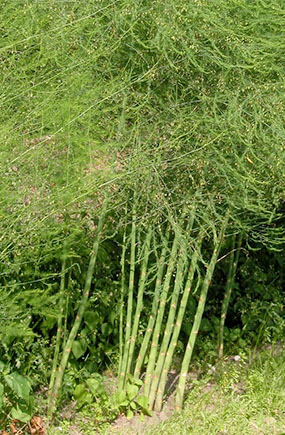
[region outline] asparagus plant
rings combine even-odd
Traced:
[[[182,236],[180,239],[180,252],[179,257],[177,261],[177,268],[174,286],[173,290],[168,314],[168,318],[166,324],[163,338],[153,377],[150,391],[149,396],[149,405],[151,409],[155,400],[156,395],[157,391],[157,387],[159,383],[166,354],[171,337],[174,327],[175,322],[174,322],[177,306],[178,301],[181,289],[183,285],[184,275],[184,271],[188,261],[187,257],[187,243],[185,247],[185,241]],[[195,217],[195,211],[193,211],[190,219],[186,229],[186,234],[187,240],[191,233]]]
[[[161,288],[161,284],[164,270],[167,251],[167,247],[169,232],[164,240],[163,239],[164,244],[161,253],[160,257],[158,258],[157,267],[157,272],[154,292],[152,305],[151,312],[144,336],[137,359],[134,372],[134,377],[137,378],[140,376],[140,372],[143,364],[148,345],[152,335],[157,313],[157,309],[158,307]]]
[[[57,321],[57,332],[56,337],[54,354],[50,379],[49,388],[48,407],[51,408],[51,403],[52,397],[51,393],[53,390],[56,373],[61,346],[63,327],[64,300],[65,281],[66,275],[66,257],[64,257],[62,262],[61,275],[60,285],[59,300],[59,313]]]
[[[174,286],[173,290],[166,324],[161,345],[154,372],[153,373],[150,391],[149,394],[149,406],[151,410],[155,400],[157,389],[158,384],[160,380],[161,372],[163,365],[166,353],[174,324],[174,319],[176,311],[177,303],[181,288],[183,284],[183,278],[185,266],[185,252],[182,250],[180,253],[177,263],[177,267]]]
[[[228,213],[223,223],[218,237],[214,236],[214,248],[212,254],[211,259],[207,267],[201,290],[198,304],[191,331],[182,363],[178,385],[175,400],[177,410],[182,409],[183,400],[185,389],[188,370],[197,336],[204,311],[207,295],[216,264],[223,239],[228,220]]]
[[[125,341],[122,359],[121,368],[119,375],[118,390],[122,390],[125,385],[129,351],[130,344],[131,330],[132,319],[133,311],[133,300],[135,271],[136,249],[136,206],[134,201],[132,216],[131,241],[130,264],[129,282],[128,293],[128,298],[126,320],[125,337]]]
[[[122,366],[123,350],[123,312],[124,308],[125,286],[125,260],[127,245],[126,228],[125,228],[123,237],[122,248],[121,263],[121,294],[120,298],[119,331],[119,347],[120,351],[119,360],[119,371],[117,372],[121,373]]]
[[[77,312],[76,317],[63,350],[60,363],[57,369],[52,390],[50,393],[49,407],[48,411],[50,415],[54,412],[59,391],[60,390],[64,374],[69,358],[73,343],[79,330],[88,300],[97,257],[98,250],[104,224],[108,200],[106,199],[103,204],[94,241],[87,272],[85,282],[82,298]]]
[[[242,241],[242,233],[240,233],[238,239],[236,246],[236,236],[233,237],[228,272],[224,297],[222,304],[220,323],[218,334],[218,357],[221,358],[223,357],[223,347],[224,329],[225,321],[227,313],[234,282],[236,272],[239,258]]]
[[[143,306],[143,297],[147,275],[147,269],[150,252],[150,246],[152,235],[152,230],[151,225],[149,225],[143,249],[143,258],[141,266],[141,270],[137,296],[136,307],[131,334],[129,352],[128,356],[127,369],[127,374],[130,373],[131,366],[132,362],[139,324],[140,317]]]
[[[153,375],[158,348],[159,339],[161,331],[164,313],[172,275],[176,265],[176,258],[178,250],[179,244],[179,238],[177,232],[172,243],[172,247],[168,264],[166,270],[165,274],[161,293],[160,298],[159,308],[157,314],[155,325],[147,367],[146,372],[144,384],[144,393],[147,397],[149,395],[151,383]]]
[[[161,375],[157,390],[155,401],[155,410],[160,412],[162,407],[162,402],[168,375],[174,352],[176,348],[187,304],[188,299],[190,295],[193,281],[197,266],[197,263],[199,256],[200,247],[202,240],[201,236],[198,239],[198,244],[197,248],[193,252],[189,269],[188,274],[184,288],[183,294],[181,300],[179,309],[175,323],[173,333],[163,365],[161,369]],[[198,275],[196,290],[199,286],[200,280]]]

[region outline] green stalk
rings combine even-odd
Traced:
[[[58,364],[59,355],[61,346],[63,320],[64,304],[65,277],[66,275],[66,258],[64,257],[62,262],[61,275],[60,285],[59,304],[59,313],[57,323],[57,331],[56,338],[54,355],[53,359],[52,368],[49,386],[48,403],[48,408],[50,408],[50,403],[52,399],[52,395],[51,394],[53,390],[56,372]]]
[[[149,394],[149,408],[152,409],[155,400],[157,389],[158,384],[160,380],[161,372],[172,331],[174,325],[174,321],[179,294],[183,283],[183,274],[185,266],[185,257],[182,250],[178,261],[176,274],[174,287],[171,299],[167,322],[166,324],[162,342],[159,354],[154,372],[152,379],[151,386]]]
[[[220,324],[219,328],[218,339],[218,357],[221,358],[223,357],[223,349],[224,329],[225,321],[228,309],[230,299],[234,283],[235,276],[237,268],[240,252],[241,245],[243,236],[242,237],[242,233],[240,233],[237,244],[236,253],[235,251],[236,237],[234,236],[233,238],[231,255],[230,256],[230,261],[224,297],[222,304]]]
[[[85,283],[83,294],[77,314],[72,328],[69,334],[65,347],[64,347],[60,364],[58,368],[54,383],[53,389],[51,393],[51,398],[48,411],[52,414],[54,411],[59,390],[60,390],[62,383],[64,372],[68,362],[73,343],[75,339],[79,329],[82,320],[89,296],[93,274],[97,257],[98,249],[101,235],[105,218],[107,205],[108,200],[104,200],[103,206],[101,214],[99,219],[98,226],[95,239],[92,250],[88,268]]]
[[[176,258],[179,245],[179,238],[178,233],[176,230],[172,246],[169,262],[166,271],[163,285],[161,295],[160,302],[155,325],[151,347],[146,373],[144,385],[144,395],[149,396],[150,389],[153,372],[155,366],[156,356],[157,355],[159,339],[162,325],[166,302],[172,276],[176,263]]]
[[[151,384],[149,395],[149,406],[151,410],[155,400],[157,389],[159,383],[166,354],[173,330],[175,321],[175,317],[180,291],[183,284],[185,264],[187,263],[187,253],[185,249],[183,249],[183,240],[181,236],[180,241],[180,254],[177,263],[177,268],[175,280],[174,287],[172,294],[168,316],[165,328],[162,342],[154,373]],[[186,230],[188,235],[192,230],[195,217],[195,212],[193,212],[190,219]]]
[[[123,237],[122,255],[121,258],[121,289],[120,306],[120,310],[119,331],[119,347],[120,351],[119,364],[119,373],[121,373],[122,366],[123,350],[123,311],[124,307],[125,285],[125,257],[127,245],[126,240],[126,229],[125,229]]]
[[[157,269],[157,273],[152,306],[151,312],[146,330],[144,337],[138,356],[135,368],[134,375],[135,378],[139,378],[142,365],[143,364],[150,339],[153,332],[153,328],[155,323],[160,293],[163,274],[164,269],[167,250],[168,235],[166,241],[165,239],[165,244],[162,249],[161,255],[158,261]]]
[[[143,252],[143,257],[140,277],[138,289],[136,309],[133,324],[130,342],[130,346],[129,351],[127,367],[127,375],[130,371],[132,362],[139,324],[140,317],[143,306],[143,297],[145,286],[146,279],[147,275],[147,270],[148,262],[150,251],[150,244],[152,236],[152,230],[150,225],[147,233],[146,238],[142,252]]]
[[[67,335],[68,327],[67,329],[68,317],[69,298],[69,294],[67,294],[66,297],[64,312],[63,332],[62,336],[63,340],[62,344],[62,348],[64,348],[66,344],[67,339]],[[69,288],[69,284],[71,275],[71,269],[69,272],[67,288]]]
[[[134,281],[135,273],[135,265],[136,243],[136,215],[135,204],[133,207],[132,218],[131,241],[130,266],[129,282],[128,293],[128,300],[126,321],[125,338],[125,343],[123,353],[121,366],[121,370],[119,374],[119,378],[118,389],[120,391],[125,387],[128,359],[130,343],[131,329],[132,320],[133,302]]]
[[[191,292],[191,288],[197,265],[198,257],[198,252],[196,249],[192,257],[190,266],[187,278],[184,289],[183,295],[181,299],[180,305],[172,337],[169,346],[165,359],[163,367],[161,369],[161,376],[157,391],[157,395],[155,401],[155,410],[160,412],[162,407],[162,402],[168,375],[173,356],[174,351],[176,347],[182,324],[189,296]],[[201,244],[201,237],[199,240],[199,244]],[[200,281],[198,280],[197,289]]]
[[[214,271],[218,257],[228,219],[228,214],[220,231],[219,239],[215,243],[215,245],[210,262],[208,266],[201,290],[200,297],[194,320],[184,356],[181,369],[177,390],[175,401],[176,403],[176,409],[178,410],[182,408],[183,400],[185,389],[188,370],[197,336],[204,311],[206,299],[208,291]]]

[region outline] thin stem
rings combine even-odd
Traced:
[[[161,411],[164,392],[168,374],[172,360],[174,351],[176,347],[182,324],[187,304],[189,298],[198,260],[199,253],[196,249],[192,256],[191,262],[186,282],[184,288],[183,296],[182,296],[178,313],[173,333],[166,356],[163,366],[161,370],[161,376],[157,391],[155,403],[155,410],[159,412]],[[198,288],[201,279],[198,279],[196,287]],[[198,241],[199,245],[201,245],[202,238],[199,238]]]
[[[201,290],[200,297],[194,320],[184,356],[182,363],[178,386],[175,400],[176,404],[176,409],[181,409],[184,395],[188,370],[197,336],[204,311],[206,299],[208,291],[214,271],[217,260],[224,235],[225,230],[228,220],[228,213],[227,215],[221,229],[220,234],[215,243],[215,245],[210,262],[208,266]]]
[[[126,240],[126,229],[125,229],[123,237],[122,253],[121,260],[121,288],[120,305],[120,309],[119,330],[119,347],[120,351],[119,364],[119,372],[120,374],[122,368],[123,348],[123,311],[124,307],[125,287],[125,257],[127,245]]]
[[[51,393],[51,397],[49,409],[49,413],[53,413],[56,403],[58,393],[61,387],[64,374],[69,358],[73,343],[75,339],[79,329],[85,310],[89,296],[93,274],[97,257],[98,249],[104,222],[106,213],[107,203],[106,199],[103,204],[102,210],[100,215],[96,234],[91,255],[87,272],[83,294],[76,317],[72,328],[70,332],[65,346],[63,352],[60,364],[58,368],[54,383],[53,389]]]
[[[149,396],[149,406],[151,410],[154,403],[157,391],[157,387],[159,383],[166,354],[173,330],[175,321],[175,317],[180,291],[183,284],[184,278],[184,270],[187,263],[187,252],[184,246],[183,237],[180,237],[180,254],[177,263],[177,269],[175,278],[174,287],[172,294],[168,315],[163,338],[152,381]],[[187,237],[189,237],[189,233],[191,233],[193,227],[195,216],[195,209],[191,215],[189,222],[186,229]],[[182,223],[183,226],[183,220]]]
[[[157,387],[160,380],[161,373],[165,357],[174,324],[174,321],[179,294],[183,283],[183,274],[185,266],[185,256],[182,250],[178,261],[174,287],[169,308],[168,317],[159,354],[153,376],[149,396],[149,408],[152,409],[155,399],[157,391]]]
[[[150,244],[152,236],[152,230],[150,225],[149,227],[143,249],[143,253],[144,255],[141,268],[141,272],[138,291],[136,308],[132,330],[131,336],[127,367],[127,373],[130,372],[134,351],[137,335],[140,317],[143,306],[143,297],[145,286],[146,279],[147,275],[147,270],[148,262],[150,251]]]
[[[169,234],[168,233],[166,238],[164,246],[163,246],[160,258],[158,260],[157,269],[157,273],[152,306],[151,312],[146,330],[144,337],[138,356],[135,368],[134,375],[135,378],[138,378],[140,375],[141,368],[145,358],[145,356],[151,336],[153,332],[153,328],[155,323],[157,312],[161,287],[162,278],[164,269],[167,250],[167,246]]]
[[[221,316],[218,337],[218,357],[221,358],[223,357],[223,351],[224,329],[225,321],[228,309],[236,272],[239,258],[241,245],[243,236],[242,233],[240,233],[237,244],[236,251],[235,249],[236,239],[235,235],[233,238],[232,245],[232,249],[230,257],[230,261],[225,291],[224,298],[222,303]]]
[[[134,279],[135,275],[135,265],[136,243],[136,212],[135,203],[134,201],[132,216],[131,242],[130,265],[129,283],[128,294],[128,300],[126,321],[125,338],[125,342],[122,359],[121,370],[119,374],[119,378],[118,389],[119,391],[123,389],[125,385],[128,360],[130,342],[131,330],[132,319],[133,303]]]
[[[165,308],[168,293],[172,276],[176,263],[176,259],[179,243],[179,238],[176,232],[173,241],[169,262],[166,271],[160,299],[159,309],[158,309],[154,332],[151,347],[146,373],[144,385],[144,394],[148,397],[150,390],[151,380],[153,375],[153,371],[155,366],[156,357],[158,349],[158,345],[162,324]]]
[[[66,266],[66,259],[65,255],[62,262],[61,275],[60,285],[59,302],[59,313],[57,323],[57,331],[56,338],[54,355],[53,359],[52,368],[49,387],[49,394],[48,401],[50,404],[51,398],[51,393],[53,389],[58,362],[61,345],[62,333],[63,316],[64,308],[64,292],[65,288]]]

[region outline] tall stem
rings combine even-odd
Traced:
[[[199,255],[197,250],[195,250],[192,256],[191,262],[181,301],[173,333],[166,356],[163,367],[161,369],[161,376],[157,391],[155,403],[155,410],[160,412],[162,407],[162,402],[168,375],[173,356],[174,351],[176,347],[182,324],[187,304],[191,291],[191,289]],[[201,238],[199,238],[199,244],[201,244]],[[199,279],[198,284],[199,286]]]
[[[130,372],[134,351],[137,335],[140,317],[143,306],[143,297],[145,286],[146,279],[147,275],[147,268],[150,251],[150,244],[152,236],[152,231],[151,226],[149,226],[145,242],[143,249],[143,257],[140,277],[138,291],[136,307],[131,335],[129,353],[128,358],[127,369],[127,373]]]
[[[218,357],[221,358],[223,357],[223,353],[224,327],[230,299],[234,283],[235,276],[237,268],[240,252],[241,245],[243,236],[242,233],[239,234],[237,245],[235,253],[236,238],[234,235],[232,243],[232,249],[231,253],[227,279],[225,292],[222,304],[220,324],[219,328],[218,339]]]
[[[62,332],[63,317],[64,307],[64,293],[65,287],[66,265],[66,257],[64,256],[62,263],[61,274],[60,286],[59,303],[59,312],[57,324],[57,331],[56,338],[54,355],[53,359],[52,368],[49,387],[49,395],[48,400],[49,404],[48,406],[50,409],[50,403],[52,399],[52,393],[54,385],[59,356],[61,346]],[[65,255],[65,251],[64,254]]]
[[[161,332],[164,314],[168,293],[173,272],[175,268],[177,261],[177,255],[180,239],[181,241],[180,225],[174,222],[170,215],[170,221],[174,230],[174,237],[168,265],[166,271],[163,285],[160,298],[160,302],[156,320],[148,363],[146,373],[144,384],[144,395],[149,396],[153,374],[154,369],[158,350],[158,345]],[[187,210],[185,205],[179,221],[183,223]]]
[[[104,222],[106,213],[107,205],[107,200],[104,200],[103,207],[99,219],[98,226],[92,251],[87,272],[83,294],[77,314],[72,328],[70,332],[65,346],[63,352],[60,364],[58,368],[54,383],[53,389],[51,393],[51,397],[49,409],[49,413],[53,413],[57,398],[59,390],[61,387],[62,381],[66,366],[68,362],[72,346],[77,334],[82,320],[89,296],[93,274],[97,257],[98,249]]]
[[[206,299],[208,291],[218,257],[228,219],[228,215],[227,215],[220,232],[218,239],[215,243],[215,245],[210,262],[208,266],[201,290],[200,297],[194,320],[184,356],[181,369],[177,390],[175,401],[176,401],[176,409],[181,409],[184,395],[188,370],[197,336],[204,311]]]
[[[123,312],[124,308],[125,286],[125,257],[127,244],[126,241],[126,227],[124,232],[123,239],[122,252],[121,261],[121,287],[120,304],[120,308],[119,329],[119,347],[120,351],[119,362],[119,373],[121,373],[122,366],[123,350]]]
[[[152,307],[151,312],[146,330],[144,337],[138,356],[134,372],[134,377],[138,378],[140,375],[141,368],[144,361],[145,356],[151,336],[153,332],[153,328],[155,323],[160,293],[161,287],[161,283],[164,269],[167,250],[168,235],[165,241],[165,244],[162,249],[161,255],[158,261],[157,269],[157,273],[155,286]]]
[[[160,380],[161,372],[172,331],[174,325],[174,321],[179,294],[183,283],[183,274],[185,266],[185,255],[182,250],[178,261],[174,287],[171,299],[167,322],[166,324],[162,342],[160,348],[159,356],[158,357],[152,380],[151,385],[149,396],[149,408],[152,409],[155,400],[157,389],[158,384]]]
[[[131,241],[130,266],[129,282],[128,295],[128,300],[126,321],[125,338],[125,342],[122,359],[121,370],[119,374],[119,378],[118,389],[121,390],[125,387],[126,375],[128,360],[130,341],[131,331],[133,304],[134,279],[135,275],[135,265],[136,243],[136,215],[135,202],[133,206],[132,218]]]
[[[179,238],[176,232],[175,234],[173,242],[169,261],[165,275],[162,289],[161,293],[160,302],[155,325],[151,347],[146,373],[144,385],[144,394],[148,397],[150,390],[151,380],[153,375],[158,347],[159,340],[162,324],[165,308],[167,297],[172,276],[176,263],[176,259],[179,243]]]
[[[180,254],[177,263],[177,268],[174,286],[173,290],[166,324],[163,338],[152,381],[149,396],[149,406],[151,410],[156,396],[158,383],[159,383],[165,358],[169,343],[173,330],[175,321],[175,317],[180,291],[183,284],[184,272],[185,266],[187,263],[187,248],[185,247],[183,238],[181,233],[180,242]],[[195,216],[195,210],[193,210],[186,229],[187,239],[192,230],[194,222]],[[181,221],[181,227],[183,227],[183,221]]]

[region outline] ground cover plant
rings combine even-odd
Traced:
[[[256,0],[249,5],[242,1],[200,1],[181,6],[175,0],[135,2],[130,0],[75,3],[52,1],[19,1],[16,8],[9,2],[3,1],[0,56],[2,74],[0,86],[1,100],[1,242],[0,361],[9,373],[17,373],[32,390],[47,391],[47,414],[53,419],[64,402],[74,397],[82,404],[101,400],[110,411],[110,420],[117,413],[147,415],[161,410],[167,393],[168,375],[174,365],[179,373],[175,401],[177,410],[181,409],[185,395],[187,374],[196,348],[211,361],[236,347],[245,349],[254,343],[256,347],[264,340],[281,340],[284,335],[283,289],[284,285],[284,168],[284,6],[277,0],[265,4]],[[117,392],[96,395],[96,378],[110,365],[117,378]],[[1,415],[3,430],[14,418],[9,405]],[[2,397],[7,383],[3,380]]]
[[[246,434],[261,433],[283,433],[285,428],[284,409],[284,390],[282,386],[284,379],[284,372],[283,368],[284,360],[283,356],[273,356],[267,353],[259,354],[258,358],[246,373],[243,369],[237,367],[237,363],[233,361],[225,365],[222,372],[214,376],[215,382],[211,377],[194,385],[187,399],[183,413],[158,426],[154,426],[144,432],[147,433],[156,434],[162,433],[171,434],[176,432],[180,434],[186,434],[211,433],[215,434],[223,432],[229,434],[242,433]]]

